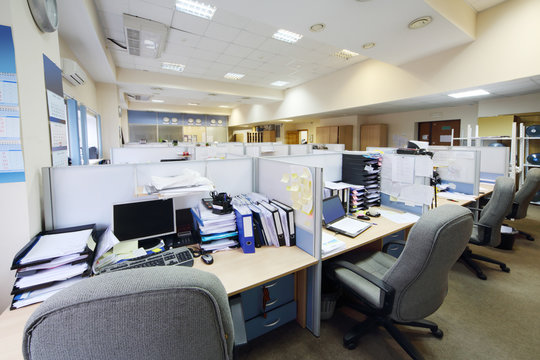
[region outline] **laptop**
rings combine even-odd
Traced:
[[[323,217],[326,229],[351,237],[355,237],[372,226],[371,224],[347,217],[339,196],[335,195],[335,196],[330,197],[323,200]]]

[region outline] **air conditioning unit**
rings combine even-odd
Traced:
[[[130,55],[155,58],[159,58],[165,47],[168,35],[169,28],[164,24],[154,21],[126,14],[123,14],[123,19],[127,50]]]
[[[84,84],[87,80],[87,76],[83,69],[79,66],[77,62],[67,58],[62,58],[62,74],[65,79],[75,86]]]

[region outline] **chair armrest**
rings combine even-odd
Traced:
[[[331,263],[332,268],[341,267],[346,269],[352,272],[368,281],[382,290],[384,294],[383,301],[383,306],[382,310],[386,315],[392,311],[395,292],[394,288],[380,279],[371,274],[352,263],[342,260],[338,260]]]
[[[391,245],[395,244],[400,245],[404,247],[406,243],[404,240],[393,240],[388,242],[383,245],[382,252],[387,253],[388,247]]]
[[[479,228],[480,231],[480,228],[484,229],[483,235],[484,234],[483,238],[479,241],[475,241],[471,239],[470,240],[469,242],[476,245],[481,245],[481,246],[490,244],[491,238],[492,227],[477,223],[474,224]]]

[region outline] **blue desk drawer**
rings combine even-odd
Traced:
[[[405,240],[405,231],[403,230],[383,238],[383,246],[388,242],[398,240]],[[387,252],[388,254],[393,256],[397,258],[401,253],[403,249],[403,246],[395,244],[393,244],[388,246]]]
[[[244,319],[248,320],[263,314],[264,310],[267,312],[291,301],[294,300],[294,273],[286,276],[241,293],[242,304],[244,315]],[[270,298],[266,305],[266,309],[263,309],[263,292],[265,288],[268,290]]]
[[[296,301],[291,301],[291,302],[271,311],[267,313],[267,317],[265,319],[262,315],[245,322],[246,335],[248,341],[263,335],[272,330],[295,319],[296,317]]]

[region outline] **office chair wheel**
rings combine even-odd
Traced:
[[[344,341],[344,347],[348,349],[349,350],[353,350],[357,347],[357,343],[352,341],[348,342]]]
[[[502,271],[508,273],[510,272],[510,268],[509,268],[505,265],[501,265],[500,267]]]
[[[526,235],[526,239],[530,241],[534,241],[535,240],[534,237],[533,237],[530,235]]]
[[[434,336],[435,337],[439,339],[441,339],[444,335],[443,331],[440,329],[438,329],[434,331],[431,331]]]

